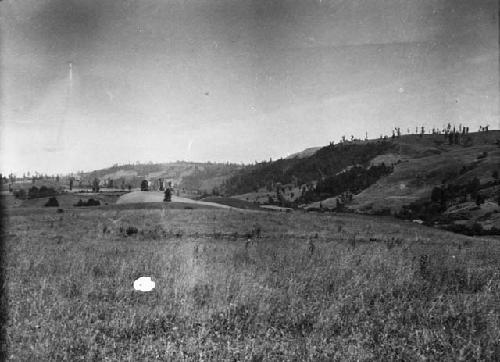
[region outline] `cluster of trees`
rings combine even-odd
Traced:
[[[370,160],[379,155],[387,152],[394,148],[393,143],[384,140],[357,144],[351,143],[331,144],[318,150],[315,154],[306,158],[282,159],[272,162],[263,162],[241,169],[222,184],[223,193],[231,195],[253,192],[263,187],[271,188],[278,183],[299,185],[311,183],[316,180],[322,180],[335,175],[350,165],[367,166]]]
[[[498,171],[493,173],[495,180],[481,185],[479,178],[475,177],[467,183],[462,185],[450,183],[439,187],[434,187],[431,193],[430,199],[424,200],[420,200],[404,206],[400,212],[396,214],[397,217],[405,219],[419,219],[430,225],[436,222],[441,222],[445,223],[451,221],[443,215],[443,212],[453,205],[468,201],[474,201],[478,207],[485,202],[485,197],[481,192],[482,189],[498,184]],[[500,194],[496,202],[500,203]]]
[[[58,194],[56,190],[55,189],[50,187],[42,186],[38,189],[35,185],[29,189],[27,193],[26,193],[25,189],[21,189],[14,191],[14,195],[15,197],[20,199],[24,199],[29,198],[27,199],[42,198],[47,197],[54,196]]]
[[[367,188],[376,182],[381,178],[393,172],[393,166],[388,166],[382,163],[381,165],[367,168],[360,166],[356,166],[349,169],[336,175],[328,177],[317,182],[316,187],[302,193],[298,200],[299,203],[307,203],[317,201],[334,196],[340,195],[347,192],[350,194],[356,194]]]
[[[368,187],[377,181],[382,177],[387,175],[393,172],[393,166],[387,166],[383,163],[380,165],[367,168],[360,166],[356,166],[342,173],[327,178],[318,182],[313,192],[320,195],[337,195],[348,190],[353,193],[356,194]]]
[[[286,207],[296,207],[301,204],[319,201],[331,197],[338,196],[336,209],[341,210],[344,203],[352,200],[353,196],[378,181],[380,178],[389,174],[393,171],[393,166],[382,165],[365,168],[361,166],[355,166],[337,174],[319,181],[314,185],[303,186],[297,198],[293,199],[293,193],[290,194],[293,200],[287,200],[285,197],[285,188],[278,183],[276,189],[275,197],[269,195],[268,199],[268,203]]]
[[[479,179],[475,176],[471,181],[464,185],[459,185],[450,183],[446,185],[442,185],[441,187],[434,187],[431,193],[431,203],[439,205],[438,212],[441,212],[445,210],[452,204],[459,202],[464,202],[468,200],[474,200],[479,205],[484,203],[484,197],[479,193],[481,186]]]
[[[445,138],[452,137],[459,137],[454,134],[465,135],[469,133],[470,127],[460,124],[458,128],[450,123],[448,123],[447,126],[443,126],[443,128],[432,128],[430,131],[426,130],[425,126],[416,126],[414,134],[422,137],[428,133],[434,135],[439,135],[444,134]],[[400,127],[394,127],[392,130],[392,139],[401,137],[401,131]],[[480,126],[479,131],[488,131],[488,126]],[[389,136],[380,134],[380,139],[387,139]],[[410,134],[410,128],[407,128],[407,134]],[[343,136],[341,141],[346,142],[345,137]],[[452,134],[452,136],[448,135]]]

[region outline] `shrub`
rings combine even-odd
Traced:
[[[87,202],[87,206],[98,206],[100,205],[100,201],[98,200],[96,200],[92,198],[90,198]]]
[[[135,234],[139,233],[138,232],[138,228],[133,226],[128,226],[126,230],[126,234],[129,236]]]
[[[25,199],[26,197],[26,191],[24,189],[21,189],[14,191],[14,196],[19,199]]]
[[[91,198],[86,201],[82,201],[81,199],[75,204],[73,205],[77,207],[88,206],[99,206],[101,201]]]
[[[58,207],[59,205],[59,204],[58,200],[54,197],[50,197],[47,202],[44,206],[47,207]]]

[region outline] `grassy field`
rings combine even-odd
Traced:
[[[68,210],[59,215],[53,210],[18,212],[7,219],[6,249],[9,320],[7,327],[10,359],[15,360],[210,360],[218,361],[261,360],[329,361],[400,360],[500,360],[500,240],[462,236],[391,219],[349,215],[256,212],[208,209],[84,209]],[[153,292],[144,293],[133,291],[133,281],[141,276],[151,276],[157,285]],[[123,231],[134,225],[139,233],[128,236]]]

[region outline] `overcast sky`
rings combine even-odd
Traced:
[[[439,126],[449,122],[468,124],[474,131],[481,125],[499,126],[498,4],[496,0],[324,0],[320,1],[244,0],[109,0],[5,0],[0,2],[1,50],[1,168],[3,173],[35,171],[50,173],[97,169],[119,163],[142,161],[164,162],[177,160],[250,162],[282,157],[305,148],[339,140],[342,135],[373,138],[390,133],[393,126],[414,130],[416,125]],[[72,81],[68,73],[72,62]]]

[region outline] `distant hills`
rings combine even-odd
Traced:
[[[443,134],[405,135],[366,141],[355,140],[319,147],[312,147],[279,160],[262,162],[244,166],[239,164],[181,162],[156,164],[141,164],[116,166],[84,174],[84,183],[96,178],[102,180],[113,180],[114,186],[131,185],[136,189],[143,179],[154,180],[161,178],[172,183],[184,191],[207,195],[223,196],[249,203],[267,204],[311,210],[334,211],[392,215],[435,225],[439,224],[455,230],[500,230],[500,221],[498,204],[500,193],[500,131],[470,133],[453,136]]]
[[[227,163],[210,163],[188,162],[181,161],[173,163],[159,163],[116,165],[108,168],[97,170],[83,174],[81,182],[84,184],[90,184],[94,178],[100,179],[101,183],[108,184],[112,180],[112,185],[116,188],[126,188],[130,185],[133,189],[139,187],[142,180],[146,180],[154,182],[160,179],[170,182],[178,188],[182,188],[191,191],[196,191],[210,193],[235,172],[243,167],[242,165]]]

